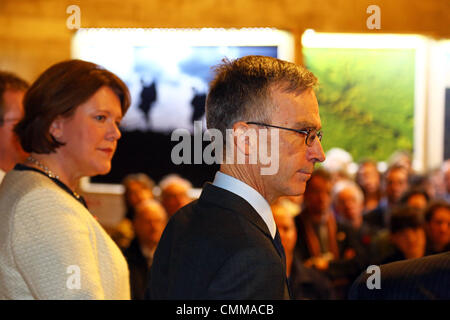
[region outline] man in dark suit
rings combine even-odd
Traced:
[[[270,206],[280,196],[302,194],[316,162],[323,161],[325,157],[320,143],[321,135],[318,131],[321,127],[317,100],[312,88],[317,81],[314,75],[302,67],[273,58],[260,56],[248,56],[232,61],[225,61],[216,68],[216,75],[211,84],[206,103],[207,126],[216,129],[215,142],[222,146],[218,151],[227,156],[213,182],[206,184],[199,199],[181,209],[170,219],[156,251],[151,271],[150,298],[155,299],[289,299],[289,293],[286,278],[285,255]],[[267,151],[267,144],[271,147],[269,163],[260,152]],[[227,140],[218,139],[217,131]]]
[[[376,275],[364,272],[354,283],[349,294],[349,299],[374,300],[395,300],[399,299],[404,300],[423,300],[450,299],[450,252],[391,263],[380,266],[380,274],[379,289],[376,288],[370,289],[367,283],[372,281],[368,278]]]

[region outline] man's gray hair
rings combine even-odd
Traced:
[[[336,203],[338,197],[341,192],[345,190],[350,189],[354,191],[356,195],[357,199],[360,203],[364,203],[364,196],[363,192],[357,183],[351,180],[339,180],[333,187],[331,195],[332,195],[333,203]]]
[[[189,180],[185,179],[180,176],[176,174],[170,174],[166,176],[160,181],[159,186],[162,192],[168,187],[171,185],[176,184],[182,186],[187,190],[189,190],[192,188],[192,184]]]
[[[148,208],[155,209],[160,211],[166,214],[166,210],[165,209],[160,202],[154,199],[147,199],[137,204],[135,210],[136,214],[138,214],[142,212],[144,210]]]
[[[266,56],[247,56],[232,61],[224,59],[222,64],[215,67],[215,77],[211,83],[206,102],[206,116],[208,129],[214,128],[220,130],[223,136],[226,137],[226,129],[230,129],[236,121],[258,121],[262,122],[269,121],[272,109],[277,106],[273,105],[270,93],[273,88],[278,88],[286,92],[299,94],[317,84],[317,78],[309,71],[303,67],[293,63]]]

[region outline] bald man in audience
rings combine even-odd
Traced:
[[[29,86],[28,83],[11,73],[0,71],[0,184],[4,175],[4,174],[12,169],[18,163],[24,160],[28,156],[23,150],[14,132],[13,131],[14,127],[23,116],[24,115],[23,100],[25,93]]]
[[[393,165],[386,170],[385,177],[385,198],[381,199],[377,208],[369,212],[364,216],[364,220],[373,228],[378,230],[389,229],[391,216],[390,212],[394,207],[398,205],[402,196],[409,188],[409,171],[402,165]]]
[[[167,223],[167,215],[163,206],[157,201],[153,199],[148,199],[138,204],[135,211],[135,215],[133,219],[133,226],[135,233],[135,237],[128,248],[123,252],[126,258],[129,266],[131,290],[131,297],[135,300],[140,300],[144,298],[145,291],[150,275],[149,271],[153,261],[154,253],[165,227]]]

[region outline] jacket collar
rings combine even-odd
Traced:
[[[271,234],[265,222],[258,213],[246,200],[239,196],[231,192],[221,188],[217,187],[210,183],[205,183],[203,190],[199,198],[199,201],[209,203],[222,208],[227,209],[240,214],[249,221],[257,227],[267,236],[272,239]]]

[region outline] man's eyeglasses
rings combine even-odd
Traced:
[[[263,126],[270,127],[287,130],[295,132],[306,135],[306,137],[305,141],[307,146],[312,146],[316,138],[317,137],[321,142],[322,140],[322,136],[323,136],[322,132],[318,131],[315,129],[308,129],[304,130],[289,128],[272,125],[262,123],[254,122],[246,122],[246,124],[250,124]]]

